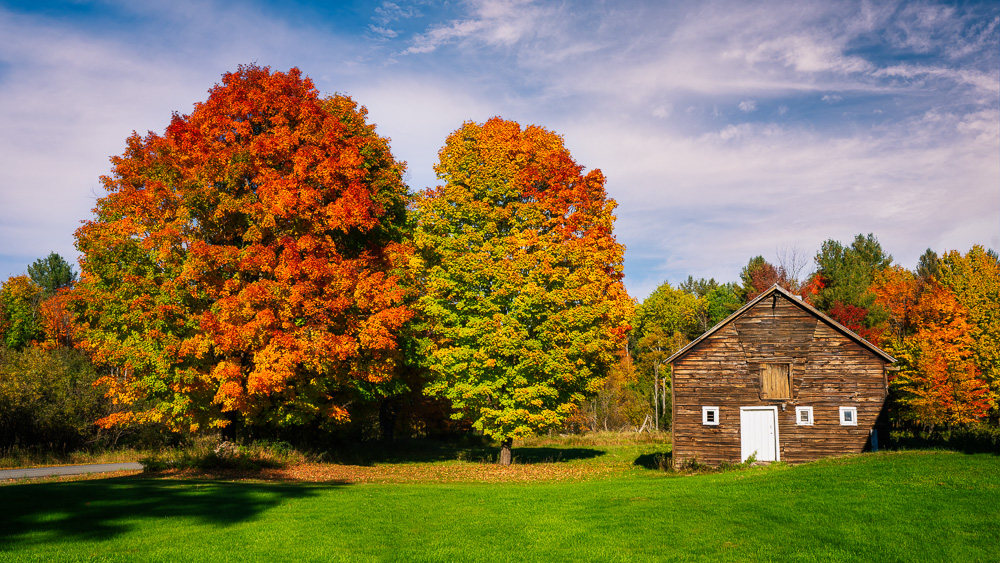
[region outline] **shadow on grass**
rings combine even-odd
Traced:
[[[344,445],[332,448],[321,456],[323,461],[349,465],[371,466],[377,464],[392,464],[421,463],[458,460],[479,463],[490,463],[499,460],[500,446],[482,437],[472,436],[450,441],[427,439],[399,440],[388,442],[368,442],[360,444]],[[606,453],[597,449],[575,447],[571,448],[551,447],[515,447],[513,451],[515,463],[526,464],[544,463],[596,458]]]
[[[672,452],[655,452],[638,456],[633,463],[634,465],[646,468],[652,470],[664,471],[669,470],[672,465]]]
[[[938,430],[933,432],[907,431],[894,431],[890,433],[890,441],[887,449],[904,450],[939,449],[955,451],[970,454],[987,454],[1000,455],[1000,429],[983,425],[979,427]]]
[[[513,455],[515,459],[515,463],[522,464],[529,464],[563,462],[585,459],[592,459],[606,454],[604,451],[587,448],[565,448],[543,447],[522,447],[513,449]],[[494,459],[498,457],[500,452],[500,448],[495,448]]]
[[[322,486],[272,483],[263,484],[194,480],[169,481],[136,477],[125,478],[74,482],[21,484],[0,487],[0,550],[6,551],[20,544],[35,544],[50,541],[97,541],[110,539],[135,527],[154,525],[161,519],[189,519],[198,524],[230,525],[254,519],[263,512],[290,500],[312,496],[329,487],[345,486],[342,482]]]

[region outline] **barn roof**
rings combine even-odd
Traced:
[[[672,363],[686,354],[701,342],[734,320],[741,316],[760,301],[779,293],[800,308],[815,316],[835,330],[869,350],[888,363],[893,363],[897,360],[891,356],[849,329],[831,318],[780,286],[776,284],[770,288],[700,336],[668,358],[665,363]]]

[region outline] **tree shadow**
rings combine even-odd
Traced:
[[[883,449],[896,450],[949,450],[969,454],[991,454],[1000,457],[1000,430],[992,430],[964,429],[960,429],[929,432],[919,431],[906,431],[892,432],[887,446]]]
[[[653,453],[643,454],[639,456],[634,460],[633,465],[643,467],[650,470],[667,471],[672,467],[672,452],[655,452]]]
[[[486,439],[474,436],[451,440],[439,440],[426,438],[337,444],[319,455],[321,461],[347,465],[370,466],[377,464],[399,464],[462,460],[476,461],[485,459],[500,450]]]
[[[371,442],[341,445],[323,453],[322,461],[348,465],[370,466],[377,464],[399,464],[447,461],[461,461],[488,463],[498,461],[500,453],[500,446],[486,438],[475,436],[469,436],[452,440],[418,439]],[[513,451],[515,463],[529,464],[555,462],[594,458],[606,454],[601,450],[586,448],[536,447],[515,447]]]
[[[314,496],[324,489],[346,485],[342,483],[315,485],[268,483],[243,483],[203,480],[160,480],[137,476],[89,481],[20,484],[0,487],[0,550],[6,551],[19,544],[30,543],[44,543],[50,540],[87,542],[105,540],[164,518],[187,518],[203,523],[226,526],[254,519],[263,512],[290,500]]]
[[[564,448],[542,447],[522,447],[513,449],[515,463],[520,464],[531,464],[565,462],[574,460],[591,459],[604,455],[605,451],[587,448]],[[500,448],[495,448],[495,458],[499,458]]]

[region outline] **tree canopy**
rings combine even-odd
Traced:
[[[876,302],[876,295],[870,290],[875,274],[891,266],[892,256],[885,253],[873,234],[864,235],[858,234],[850,245],[846,246],[832,239],[825,241],[815,258],[816,270],[807,290],[812,295],[806,295],[813,304],[839,322],[868,340],[874,341],[878,340],[878,326],[885,322],[885,312]]]
[[[404,165],[393,159],[388,143],[366,120],[366,110],[342,95],[321,99],[311,81],[295,69],[283,73],[250,64],[225,75],[190,115],[174,115],[164,134],[131,135],[123,155],[112,158],[112,174],[101,179],[108,195],[98,200],[94,218],[76,231],[77,246],[84,256],[74,304],[85,329],[84,344],[97,363],[121,368],[103,379],[116,401],[134,408],[102,420],[107,425],[134,420],[161,420],[176,429],[195,430],[206,425],[224,427],[233,422],[291,424],[314,420],[335,421],[348,418],[347,404],[393,378],[398,353],[394,334],[410,316],[396,273],[407,253],[403,243],[407,190],[401,179]]]
[[[27,268],[29,277],[42,289],[46,297],[53,295],[60,289],[70,287],[77,281],[77,275],[72,266],[63,259],[59,254],[52,252],[46,258],[37,260]]]
[[[427,321],[426,364],[433,374],[426,391],[450,400],[458,416],[471,418],[475,427],[503,442],[502,462],[509,462],[511,440],[561,426],[587,394],[598,391],[624,342],[633,305],[622,284],[623,248],[612,235],[615,202],[606,197],[604,176],[596,169],[584,174],[565,148],[561,137],[545,129],[495,118],[481,124],[468,122],[448,137],[435,168],[442,185],[421,193],[414,206],[417,221],[415,243],[420,260],[421,291],[420,308]]]
[[[17,351],[43,335],[42,326],[38,311],[38,307],[42,300],[43,289],[25,275],[10,277],[0,288],[0,336],[2,336],[2,344]]]

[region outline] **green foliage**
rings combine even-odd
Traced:
[[[252,472],[267,468],[276,468],[285,467],[291,463],[303,462],[305,458],[288,442],[267,440],[255,441],[245,445],[228,442],[217,443],[210,439],[203,439],[191,447],[168,450],[144,457],[140,459],[144,471],[153,473],[169,470],[229,471]]]
[[[422,294],[418,304],[426,323],[423,356],[433,378],[426,388],[429,395],[447,398],[455,409],[455,416],[472,420],[474,427],[502,441],[561,427],[587,395],[595,393],[609,372],[624,341],[633,306],[621,283],[624,248],[612,236],[614,201],[607,198],[602,174],[596,170],[585,173],[572,159],[559,136],[538,126],[522,127],[496,117],[483,124],[468,123],[448,137],[435,170],[444,185],[424,191],[415,203],[417,260],[415,266]]]
[[[666,281],[658,287],[637,307],[635,317],[634,338],[640,339],[649,332],[655,329],[669,335],[679,334],[689,340],[695,338],[703,332],[701,317],[704,305],[696,295],[682,289],[675,289]]]
[[[932,430],[916,429],[905,429],[890,431],[890,447],[896,449],[933,449],[950,450],[967,453],[989,453],[1000,455],[1000,428],[986,423],[948,427],[938,427]]]
[[[873,234],[864,235],[858,234],[849,247],[831,239],[824,242],[815,258],[816,270],[812,284],[815,293],[809,299],[817,308],[870,340],[877,340],[877,327],[886,322],[888,316],[885,310],[876,304],[876,296],[870,289],[876,273],[888,268],[892,262],[892,256],[884,252]]]
[[[831,239],[824,242],[815,258],[816,273],[821,279],[822,287],[813,299],[814,305],[821,310],[828,311],[837,303],[842,303],[870,309],[876,297],[869,291],[874,273],[890,266],[893,258],[884,252],[874,235],[870,234],[866,237],[859,234],[849,247]]]
[[[43,289],[26,276],[16,276],[8,279],[0,288],[0,336],[2,336],[2,344],[13,350],[20,350],[43,335],[43,331],[38,309],[43,295]]]
[[[744,304],[739,296],[738,289],[735,283],[727,283],[718,286],[708,292],[705,296],[706,325],[706,330],[713,327],[726,318],[738,310]]]
[[[688,278],[679,285],[679,289],[699,298],[703,298],[710,292],[718,288],[719,284],[713,278],[708,280],[702,278],[695,280],[690,274]]]
[[[28,274],[37,285],[42,288],[46,298],[55,294],[59,289],[71,287],[77,281],[77,275],[72,266],[63,259],[59,254],[52,252],[46,258],[37,260],[27,268]]]
[[[932,279],[937,279],[940,273],[940,266],[941,262],[936,252],[929,248],[919,258],[916,270],[916,275],[926,282]]]
[[[63,349],[43,350],[32,346],[19,351],[0,348],[0,450],[7,451],[20,448],[38,448],[65,453],[88,445],[107,445],[112,436],[100,432],[93,422],[108,412],[109,405],[102,392],[93,385],[98,375],[85,356],[76,350]]]
[[[619,354],[619,360],[611,369],[602,386],[595,395],[583,403],[578,411],[568,422],[567,427],[572,431],[586,429],[592,432],[623,430],[627,428],[639,426],[648,410],[644,393],[638,384],[639,379],[637,370],[630,355],[623,350]]]
[[[666,281],[650,294],[637,309],[635,327],[630,335],[635,353],[635,362],[640,374],[638,386],[646,396],[650,398],[655,429],[668,428],[671,421],[669,399],[670,370],[665,362],[668,357],[698,336],[707,328],[706,306],[707,302],[696,295],[699,282],[689,281],[688,289],[675,289]],[[705,283],[700,286],[705,289],[709,284]],[[709,293],[720,289],[715,286]]]

